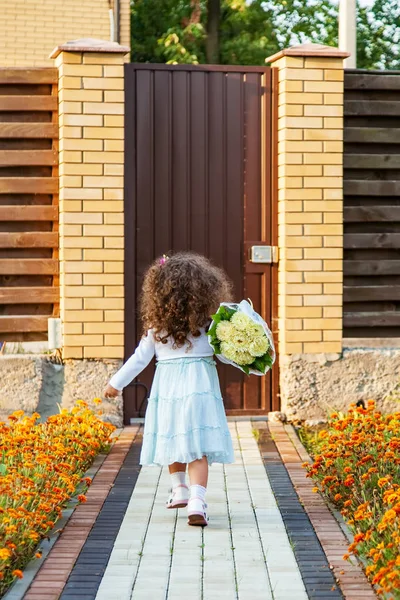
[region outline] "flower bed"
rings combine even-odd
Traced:
[[[361,556],[366,567],[366,573],[372,583],[379,586],[378,594],[388,593],[391,600],[400,600],[400,412],[385,416],[376,410],[374,402],[370,401],[366,408],[351,406],[349,413],[345,415],[334,413],[326,429],[319,432],[316,446],[308,434],[307,439],[312,444],[310,449],[315,463],[302,465],[308,470],[307,476],[312,478],[318,484],[314,491],[322,493],[341,510],[343,516],[354,534],[354,542],[350,545],[348,557],[352,554]]]
[[[23,577],[22,569],[35,554],[38,544],[53,527],[68,499],[77,495],[79,502],[87,501],[84,493],[91,482],[90,478],[81,478],[98,453],[107,449],[109,438],[114,426],[103,422],[87,406],[84,402],[79,401],[71,411],[61,410],[60,414],[49,417],[46,423],[37,423],[38,414],[27,417],[19,410],[9,417],[10,424],[0,423],[0,571],[0,595],[3,595],[15,577]]]

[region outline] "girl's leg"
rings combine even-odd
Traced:
[[[204,455],[203,458],[192,462],[188,466],[190,482],[190,496],[188,506],[188,511],[189,525],[207,526],[207,522],[205,498],[207,482],[208,482],[208,460]]]
[[[182,508],[187,506],[189,494],[188,488],[186,484],[186,464],[176,462],[169,465],[169,469],[171,480],[172,493],[167,503],[167,508]]]
[[[186,472],[186,467],[188,466],[184,463],[180,463],[176,462],[168,466],[171,476],[173,473],[182,472]]]
[[[208,480],[208,462],[205,456],[202,459],[193,461],[194,462],[189,463],[188,470],[190,482],[190,485],[199,485],[206,489]]]

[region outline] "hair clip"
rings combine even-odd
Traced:
[[[168,256],[164,254],[160,260],[159,262],[160,266],[164,265],[168,259],[169,258]]]

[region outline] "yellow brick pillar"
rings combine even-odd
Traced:
[[[59,70],[60,232],[60,306],[63,329],[63,358],[123,358],[124,334],[124,233],[123,188],[124,88],[123,62],[129,48],[110,42],[89,39],[70,42],[55,49],[51,56]]]
[[[343,270],[342,266],[343,246],[342,224],[343,220],[343,59],[349,54],[330,47],[313,44],[308,44],[284,50],[266,60],[278,69],[278,165],[279,260],[279,346],[281,355],[340,353],[342,348],[342,292]]]

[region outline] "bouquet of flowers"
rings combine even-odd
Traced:
[[[218,358],[224,363],[233,365],[247,374],[264,375],[272,366],[275,360],[275,353],[272,334],[265,322],[247,301],[244,300],[238,304],[228,303],[222,303],[215,315],[212,315],[212,322],[208,331],[209,342]]]

